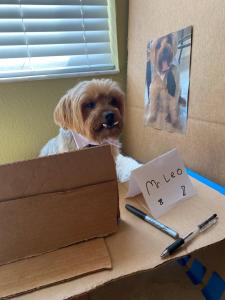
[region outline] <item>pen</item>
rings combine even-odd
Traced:
[[[153,226],[158,229],[162,231],[175,239],[179,237],[179,235],[176,231],[161,223],[155,219],[149,216],[142,211],[131,205],[127,204],[125,206],[128,211],[132,213],[136,216],[140,218]]]
[[[166,257],[170,255],[183,245],[195,238],[197,235],[205,230],[210,227],[217,222],[217,214],[214,214],[206,220],[204,222],[197,226],[197,229],[193,231],[184,237],[185,238],[180,238],[170,245],[162,252],[161,256],[162,258]]]

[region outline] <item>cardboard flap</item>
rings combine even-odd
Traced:
[[[82,275],[100,270],[111,268],[111,262],[109,254],[103,238],[99,238],[86,242],[84,242],[49,253],[41,255],[36,257],[23,260],[0,267],[0,299],[5,299],[13,296],[18,295],[58,283],[67,281],[67,280],[78,277]],[[28,295],[30,299],[33,297]]]
[[[60,191],[64,191],[80,187],[107,181],[116,180],[114,161],[111,152],[110,145],[102,146],[89,148],[78,151],[43,157],[31,160],[4,165],[0,167],[0,180],[1,186],[0,201],[30,196],[38,194]]]
[[[114,181],[104,183],[100,183],[96,185],[92,185],[65,192],[61,192],[37,195],[18,199],[11,201],[0,202],[0,265],[26,257],[32,256],[54,250],[85,240],[96,237],[102,237],[114,232],[117,230],[117,213],[118,209],[117,192],[117,183]]]

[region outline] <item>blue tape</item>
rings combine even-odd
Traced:
[[[219,274],[215,272],[213,272],[206,286],[202,289],[202,293],[205,297],[206,300],[220,300],[223,295],[225,291],[225,281],[221,278]]]
[[[182,266],[188,265],[187,264],[191,257],[190,255],[187,255],[177,260],[177,263]]]
[[[225,195],[225,187],[222,186],[210,180],[199,174],[195,172],[190,169],[186,168],[187,174],[201,182],[216,190],[222,194]]]
[[[194,284],[196,285],[202,282],[202,280],[206,272],[206,267],[202,265],[202,263],[196,259],[194,259],[192,263],[191,267],[187,272],[187,274],[193,283]]]

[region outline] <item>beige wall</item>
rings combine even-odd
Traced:
[[[144,162],[149,160],[174,147],[178,148],[187,166],[221,184],[225,184],[225,53],[224,49],[225,35],[225,0],[219,0],[141,0],[130,0],[129,5],[128,48],[127,100],[127,119],[124,137],[125,152]],[[193,25],[193,41],[190,86],[189,120],[187,134],[183,135],[175,133],[167,133],[143,126],[144,102],[145,67],[146,61],[146,45],[149,40],[183,28],[189,25]]]
[[[68,79],[47,80],[10,83],[0,83],[0,164],[36,157],[41,147],[48,139],[56,134],[58,129],[54,124],[52,114],[55,106],[61,96],[77,82],[87,78],[72,78]],[[108,76],[119,82],[124,89],[126,85],[127,37],[128,1],[129,0],[116,0],[117,20],[120,73],[112,76]]]

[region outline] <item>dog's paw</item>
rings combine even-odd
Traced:
[[[165,119],[166,122],[171,123],[171,117],[169,113],[168,113]]]
[[[176,122],[172,122],[172,126],[178,130],[182,130],[182,126],[179,120],[174,121]]]

